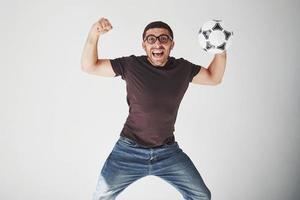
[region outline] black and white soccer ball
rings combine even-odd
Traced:
[[[199,31],[198,35],[198,39],[201,47],[206,51],[213,54],[220,53],[221,53],[225,50],[226,50],[230,47],[233,35],[233,32],[228,30],[224,28],[223,23],[221,23],[221,20],[212,20],[205,23],[204,24]]]

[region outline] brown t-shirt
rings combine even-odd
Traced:
[[[177,59],[173,57],[169,57],[168,61],[164,67],[155,67],[148,61],[146,56],[133,56],[123,57],[110,60],[111,64],[116,76],[120,75],[122,79],[126,81],[127,98],[127,102],[129,106],[129,114],[122,130],[121,135],[134,140],[140,145],[147,148],[155,147],[174,142],[175,140],[173,132],[179,106],[182,99],[189,85],[195,75],[200,71],[201,67],[181,58]]]

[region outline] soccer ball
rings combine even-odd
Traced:
[[[206,51],[213,54],[220,53],[221,53],[225,50],[227,50],[230,46],[233,34],[233,32],[224,29],[223,24],[221,24],[221,20],[212,20],[205,23],[204,24],[199,31],[198,35],[198,39],[201,47]]]

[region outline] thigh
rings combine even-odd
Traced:
[[[160,165],[160,169],[157,169],[156,175],[168,182],[172,185],[182,194],[185,199],[194,199],[192,200],[201,199],[205,200],[210,199],[211,194],[209,190],[205,184],[200,174],[191,160],[182,150],[175,155],[163,161]]]
[[[128,186],[135,181],[145,176],[146,175],[143,166],[135,156],[130,152],[132,147],[125,144],[122,144],[118,141],[114,148],[108,157],[103,166],[101,172],[99,176],[97,185],[96,190],[94,194],[94,200],[99,199],[113,199]]]

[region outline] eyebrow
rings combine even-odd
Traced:
[[[170,35],[166,34],[161,34],[157,36],[153,34],[148,34],[150,35],[146,35],[145,38],[149,36],[153,36],[157,37],[162,36],[167,36],[171,38],[172,38]]]

